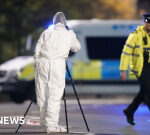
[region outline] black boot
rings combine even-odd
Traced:
[[[129,113],[127,109],[124,109],[123,111],[126,117],[128,123],[132,125],[135,125],[135,120],[134,122],[133,114]]]

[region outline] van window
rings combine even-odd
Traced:
[[[120,56],[124,45],[127,38],[128,37],[87,37],[86,40],[87,47],[89,60],[90,59],[120,59]]]

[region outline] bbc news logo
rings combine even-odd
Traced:
[[[14,117],[10,117],[4,116],[5,117],[0,117],[0,124],[6,125],[11,124],[24,124],[25,122],[24,117],[20,117],[18,116]]]

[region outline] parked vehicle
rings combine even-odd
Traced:
[[[121,82],[120,80],[119,61],[123,46],[125,43],[127,36],[139,25],[143,23],[138,20],[105,20],[93,19],[91,20],[71,20],[67,22],[69,27],[74,30],[81,44],[82,48],[80,52],[76,53],[69,57],[68,61],[67,61],[73,78],[76,82],[80,93],[101,93],[106,92],[104,93],[108,93],[111,91],[104,88],[100,89],[100,84],[102,86],[110,84],[120,84]],[[16,102],[20,103],[32,97],[34,92],[34,75],[33,58],[33,54],[29,56],[19,56],[13,59],[9,60],[4,63],[0,65],[0,91],[4,92],[10,95],[11,99]],[[135,77],[128,75],[129,81],[126,83],[135,83]],[[66,73],[66,79],[69,79]],[[92,89],[91,86],[95,86]],[[117,93],[118,90],[115,89]]]

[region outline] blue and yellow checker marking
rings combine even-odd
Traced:
[[[34,80],[35,76],[35,73],[33,63],[27,65],[23,68],[22,69],[22,70],[17,72],[18,81],[19,80],[23,80],[30,81]]]
[[[100,70],[102,70],[102,78],[100,79],[109,80],[120,79],[120,72],[119,68],[120,62],[119,60],[112,60],[114,61],[110,60],[106,60],[102,61],[102,66]]]
[[[88,62],[80,61],[76,61],[73,66],[72,69],[72,75],[75,80],[99,80],[101,77],[101,72],[100,68],[101,66],[101,62],[99,61],[94,60],[96,61],[86,61]]]
[[[119,60],[102,60],[104,61],[96,60],[91,60],[87,61],[76,61],[72,63],[71,62],[67,62],[69,69],[70,72],[74,80],[120,80],[120,72],[119,68],[120,62]],[[23,80],[30,81],[34,79],[35,74],[34,70],[33,63],[26,65],[22,70],[17,72],[17,75],[19,80]],[[128,71],[128,79],[130,80],[134,80],[137,78],[133,75],[130,75]],[[69,79],[68,73],[66,71],[66,79]]]
[[[81,61],[77,61],[69,65],[71,66],[69,66],[73,79],[76,80],[120,80],[120,72],[119,68],[120,64],[120,60],[104,60],[102,61],[98,60],[92,60],[87,62]],[[130,75],[129,72],[127,72],[129,81],[130,80],[134,80],[137,78],[133,75]]]

